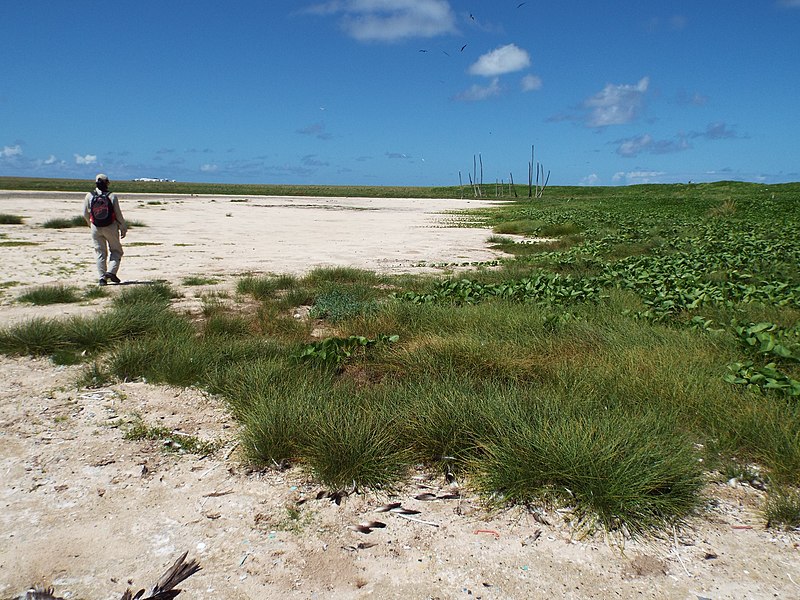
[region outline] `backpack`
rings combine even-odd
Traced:
[[[112,202],[107,192],[99,194],[92,192],[92,198],[90,202],[90,213],[92,223],[97,227],[104,227],[110,225],[114,222],[115,218],[114,210]]]

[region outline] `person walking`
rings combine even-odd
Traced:
[[[121,210],[117,196],[109,191],[109,180],[106,174],[98,174],[95,179],[96,189],[85,195],[83,216],[91,228],[91,234],[96,255],[96,263],[99,276],[99,285],[106,285],[109,280],[115,283],[121,283],[117,275],[123,254],[123,250],[120,239],[126,236],[127,226]]]

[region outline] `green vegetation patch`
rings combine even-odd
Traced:
[[[20,295],[17,300],[21,302],[27,302],[36,305],[46,305],[53,304],[74,303],[79,302],[81,298],[74,287],[62,284],[40,286]]]
[[[189,276],[185,277],[182,281],[183,284],[189,286],[196,286],[213,285],[219,283],[220,280],[218,278],[203,276],[198,276]]]
[[[14,215],[5,213],[0,213],[0,225],[19,225],[24,223],[24,217],[18,215]]]
[[[40,244],[36,242],[23,241],[7,240],[2,240],[0,243],[0,247],[16,247],[35,246]]]
[[[331,490],[390,490],[422,464],[481,494],[488,504],[556,507],[579,529],[626,530],[636,537],[684,523],[702,504],[703,483],[729,474],[766,487],[765,520],[773,527],[797,527],[796,489],[800,483],[800,414],[798,410],[800,290],[800,184],[773,186],[720,182],[715,184],[605,188],[547,188],[543,198],[513,200],[473,215],[496,229],[529,235],[548,231],[557,241],[536,247],[499,233],[490,241],[515,256],[494,264],[480,264],[456,277],[384,276],[353,268],[316,269],[305,276],[274,275],[241,277],[234,300],[205,299],[202,314],[190,317],[170,309],[174,292],[166,285],[133,287],[115,295],[107,311],[93,318],[34,321],[0,330],[0,352],[85,359],[85,384],[134,379],[202,388],[221,396],[242,426],[242,446],[255,466],[298,466]],[[174,432],[153,432],[160,444]]]
[[[137,441],[145,440],[157,442],[166,451],[182,454],[186,453],[206,456],[213,453],[221,447],[221,441],[204,441],[195,436],[187,434],[161,426],[149,426],[139,417],[129,425],[125,434],[125,439]]]
[[[78,215],[71,218],[55,218],[49,219],[42,224],[42,227],[52,229],[62,229],[78,227],[87,227],[88,225],[83,216]]]

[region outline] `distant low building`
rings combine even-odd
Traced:
[[[175,180],[173,179],[159,178],[136,178],[132,181],[139,182],[175,182]]]

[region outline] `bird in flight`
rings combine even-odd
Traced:
[[[460,51],[463,52],[465,48],[466,48],[468,44],[464,44],[461,48]]]

